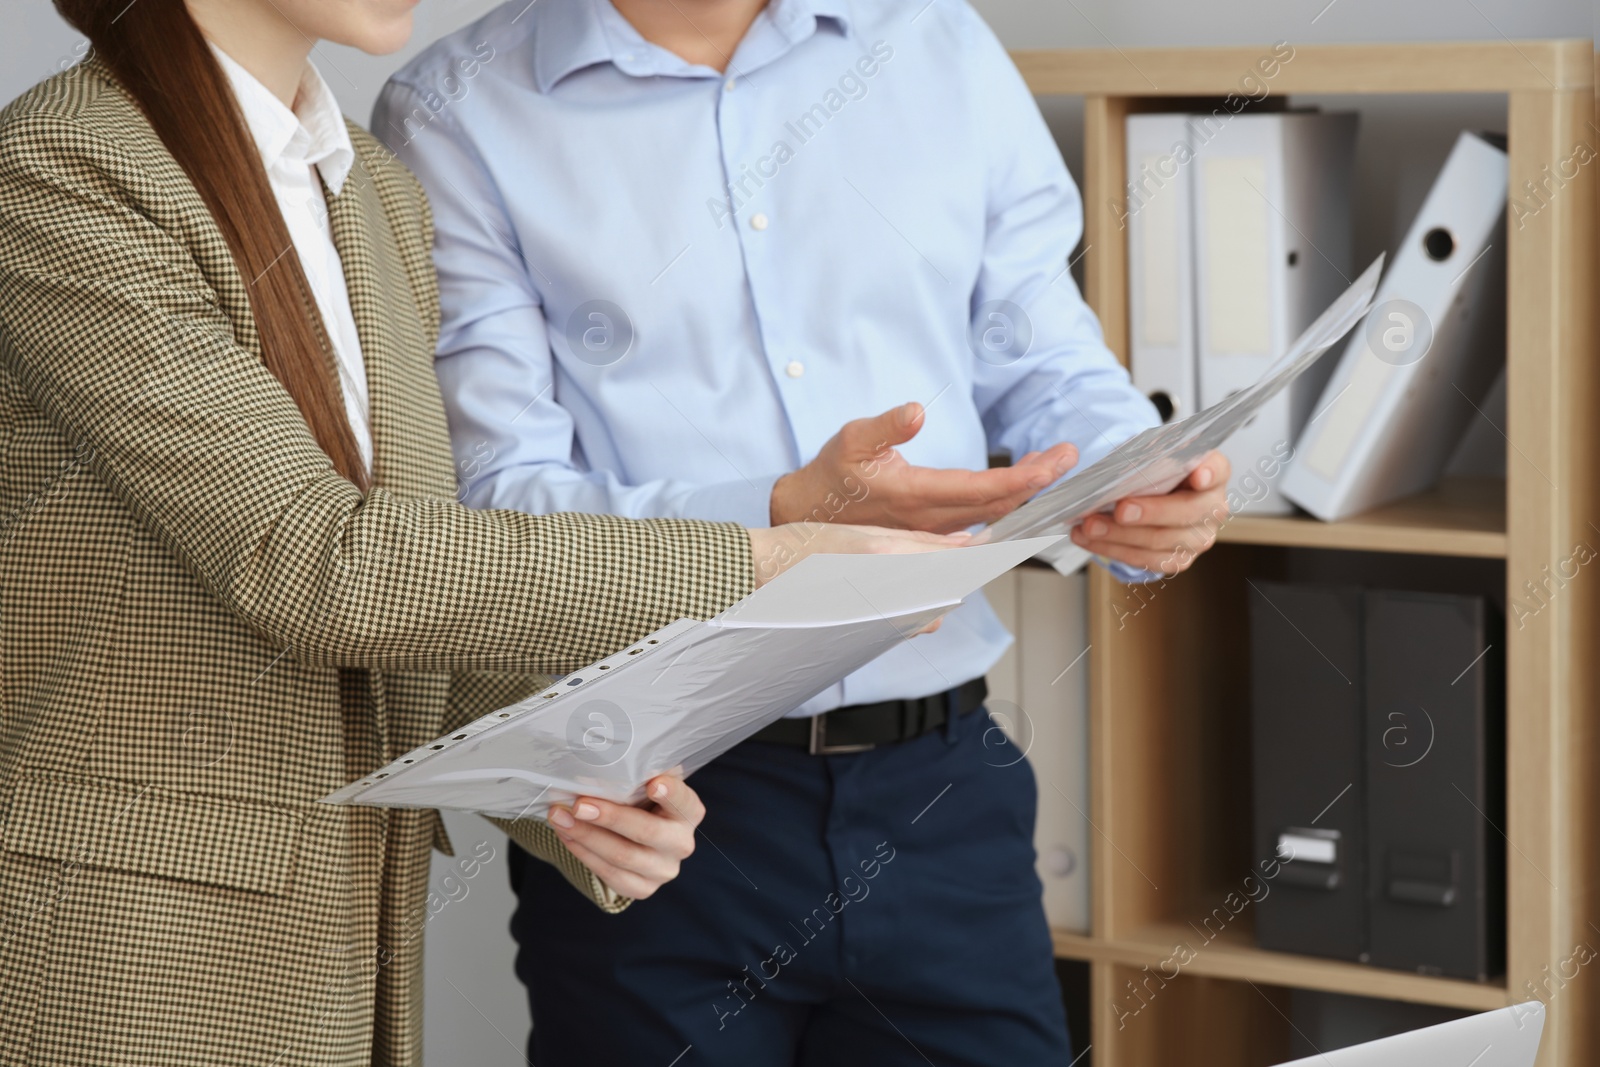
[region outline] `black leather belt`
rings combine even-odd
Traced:
[[[988,692],[984,679],[979,678],[947,691],[922,698],[848,706],[808,718],[783,718],[756,733],[750,740],[802,748],[814,755],[844,754],[865,751],[881,745],[912,739],[982,707]]]

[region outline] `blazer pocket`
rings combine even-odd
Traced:
[[[78,866],[112,869],[276,895],[282,895],[291,883],[300,832],[307,813],[296,808],[249,800],[166,790],[156,786],[117,781],[67,777],[22,770],[15,779],[3,828],[3,849]]]

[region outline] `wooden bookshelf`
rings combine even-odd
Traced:
[[[1094,1067],[1170,1067],[1185,1064],[1255,1067],[1287,1058],[1289,992],[1302,988],[1483,1011],[1520,1000],[1582,943],[1600,951],[1600,787],[1600,731],[1596,730],[1600,571],[1583,573],[1507,639],[1507,974],[1493,984],[1472,983],[1261,950],[1246,922],[1205,945],[1131,1022],[1118,1014],[1127,993],[1194,931],[1189,924],[1250,870],[1247,651],[1243,582],[1289,548],[1502,560],[1508,599],[1582,543],[1600,551],[1595,481],[1600,472],[1600,386],[1596,345],[1598,164],[1589,163],[1535,214],[1508,229],[1508,476],[1504,482],[1448,482],[1436,491],[1333,525],[1302,517],[1240,516],[1226,526],[1219,546],[1129,616],[1122,606],[1130,593],[1101,572],[1090,577],[1090,784],[1092,920],[1088,934],[1056,932],[1057,953],[1091,966],[1091,1043]],[[1577,40],[1297,47],[1269,83],[1271,94],[1497,93],[1506,96],[1512,195],[1584,144],[1595,145],[1596,59],[1591,41]],[[1126,361],[1129,324],[1126,236],[1111,205],[1125,187],[1124,121],[1130,113],[1171,107],[1174,98],[1226,97],[1270,50],[1263,48],[1027,51],[1014,56],[1035,94],[1084,96],[1085,289],[1113,350]],[[1600,1062],[1600,967],[1594,962],[1551,996],[1538,1067],[1583,1067]]]

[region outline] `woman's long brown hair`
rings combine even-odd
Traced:
[[[265,365],[291,395],[313,434],[340,474],[365,489],[370,480],[346,414],[325,329],[256,147],[226,77],[183,0],[53,0],[59,13],[87,38],[96,52],[140,105],[148,121],[200,193],[228,243],[246,283]]]

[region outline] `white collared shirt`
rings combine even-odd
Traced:
[[[323,184],[337,196],[353,165],[355,152],[335,97],[313,65],[307,61],[292,110],[237,62],[213,45],[213,50],[231,84],[248,127],[260,151],[265,170],[335,353],[346,412],[367,469],[371,470],[372,454],[367,381],[358,332],[352,312],[341,259],[332,238]]]

